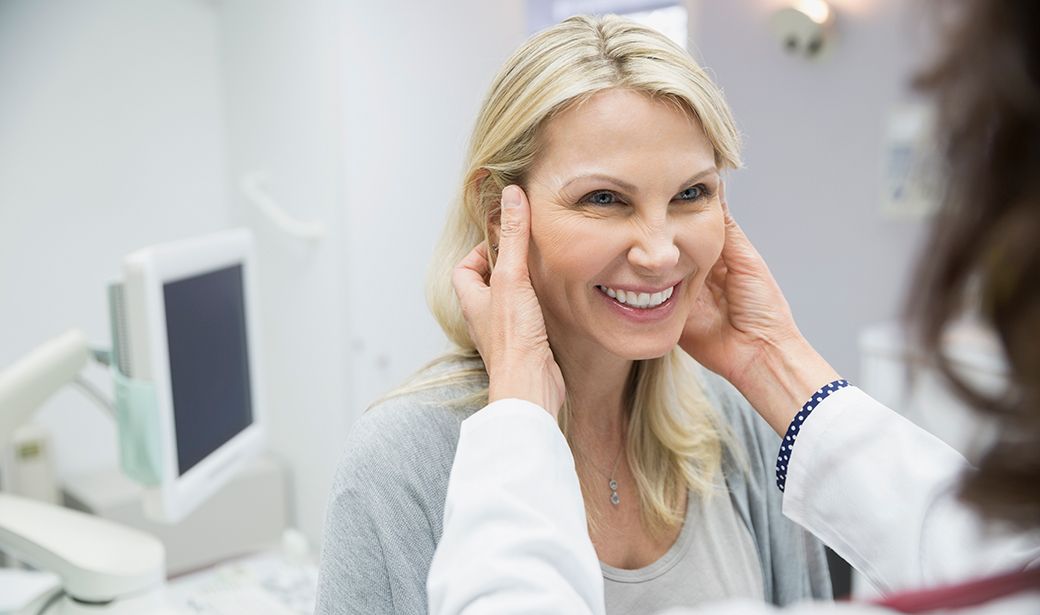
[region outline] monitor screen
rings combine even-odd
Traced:
[[[178,473],[182,475],[249,426],[253,420],[242,264],[164,283],[163,288],[178,467]]]

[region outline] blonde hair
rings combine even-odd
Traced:
[[[718,169],[739,168],[739,136],[720,90],[684,50],[656,31],[615,16],[593,17],[575,16],[531,37],[507,62],[491,86],[472,135],[462,188],[431,264],[427,292],[431,311],[457,349],[437,362],[478,357],[451,284],[451,269],[479,242],[488,242],[489,222],[497,217],[501,190],[509,184],[521,184],[539,153],[539,130],[557,114],[603,90],[623,87],[678,106],[682,111],[699,120],[714,150]],[[685,517],[681,505],[686,489],[706,495],[719,468],[724,430],[704,397],[690,358],[675,348],[664,357],[634,362],[627,393],[631,406],[625,455],[637,482],[644,525],[653,533],[677,526]],[[486,375],[470,367],[405,386],[392,395],[461,382],[475,383],[477,393],[466,400],[486,399]],[[600,499],[586,497],[591,523],[595,523]],[[569,402],[560,411],[560,428],[568,435]]]

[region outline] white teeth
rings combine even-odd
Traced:
[[[674,287],[653,293],[639,293],[631,291],[617,290],[608,287],[598,286],[601,291],[621,304],[626,304],[632,307],[640,308],[644,309],[657,307],[669,299],[672,295],[674,291]]]

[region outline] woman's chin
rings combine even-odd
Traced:
[[[624,340],[629,342],[611,349],[618,356],[630,361],[655,359],[663,357],[677,347],[679,340],[679,336],[675,336],[674,339],[670,337],[657,340],[641,339],[643,340]]]
[[[636,356],[626,357],[630,360],[648,360],[661,358],[667,355],[676,346],[673,346],[665,350],[658,352],[654,352],[642,354]]]

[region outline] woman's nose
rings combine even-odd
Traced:
[[[629,251],[628,257],[631,264],[643,273],[652,276],[666,273],[677,264],[679,257],[679,250],[674,240],[674,234],[666,223],[643,229]]]

